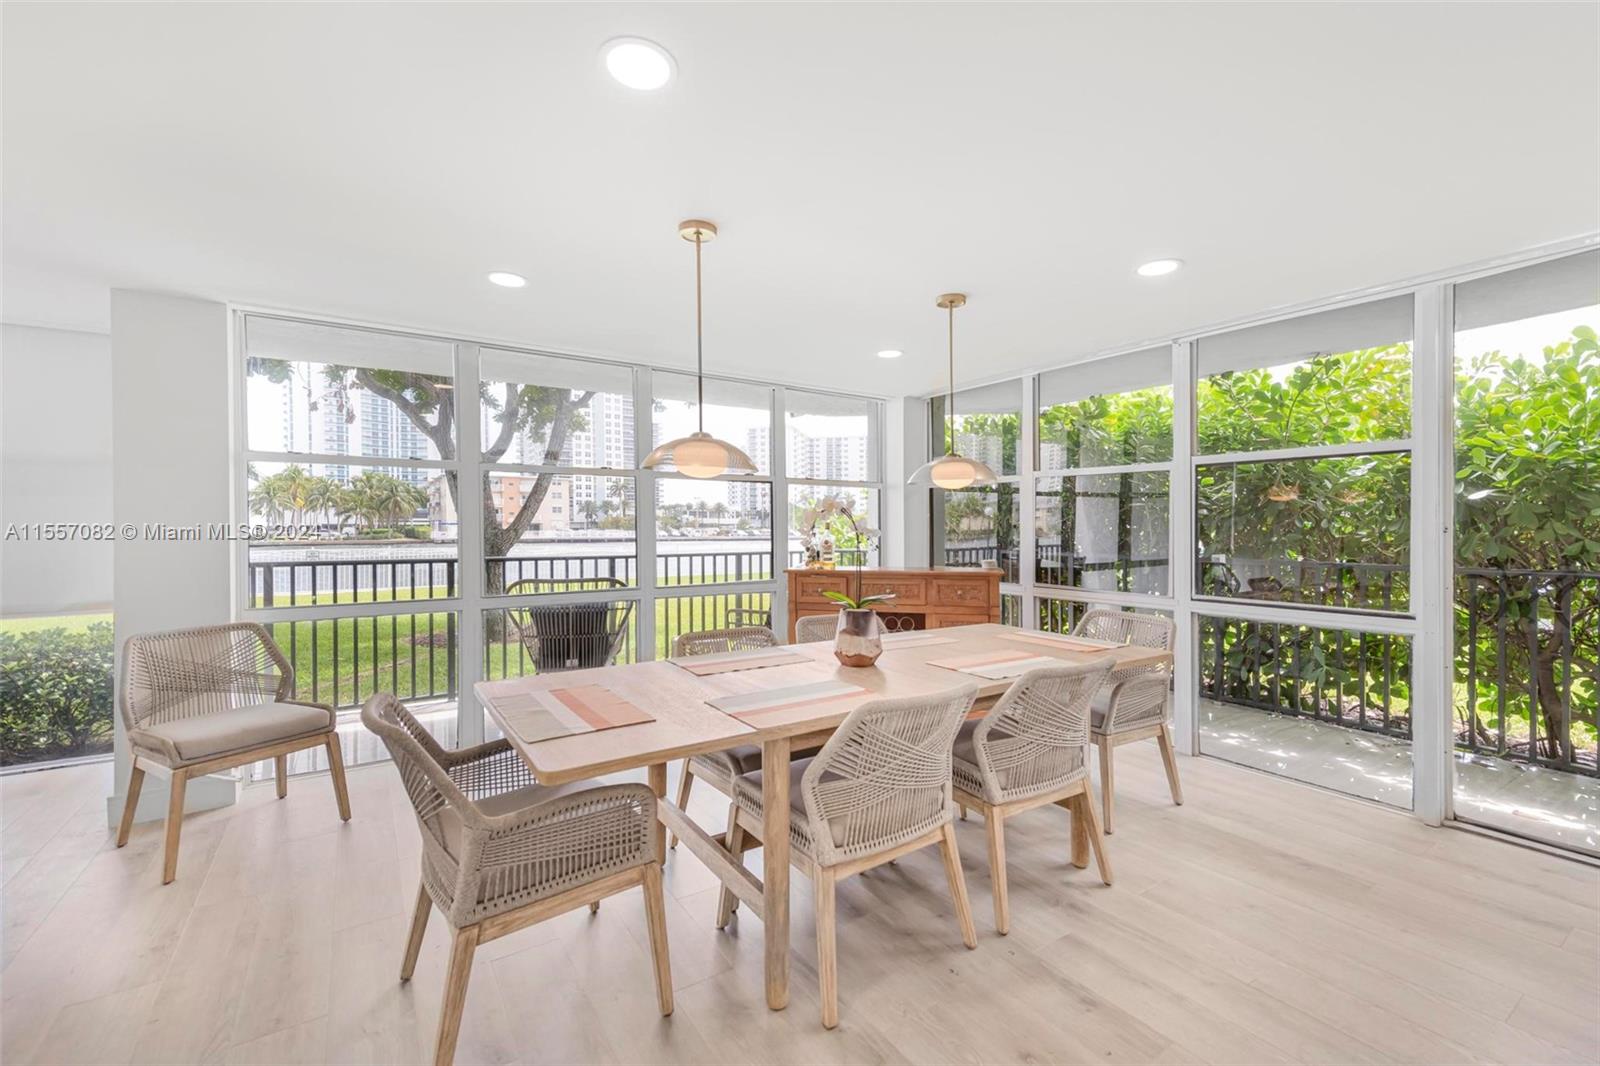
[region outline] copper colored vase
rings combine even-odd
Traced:
[[[870,609],[840,609],[835,641],[835,657],[843,665],[853,667],[867,667],[873,665],[882,653],[882,626],[876,612]]]

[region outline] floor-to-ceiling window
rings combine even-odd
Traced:
[[[1600,854],[1600,773],[1597,769],[1596,693],[1600,688],[1600,347],[1600,253],[1592,252],[1464,282],[1454,291],[1455,420],[1455,545],[1453,722],[1456,747],[1453,800],[1456,817]]]
[[[1044,373],[1037,379],[1037,474],[1034,480],[1034,558],[1032,562],[1039,628],[1064,632],[1076,625],[1087,604],[1127,605],[1139,599],[1158,606],[1171,600],[1169,497],[1173,448],[1172,358],[1170,346],[1164,345]]]
[[[1197,656],[1200,749],[1209,754],[1399,806],[1411,807],[1410,639],[1382,618],[1410,615],[1412,296],[1405,295],[1201,338],[1196,345],[1194,496],[1194,594],[1199,611]],[[1254,608],[1246,613],[1229,610],[1234,602]]]
[[[1019,380],[956,393],[953,424],[946,411],[947,398],[935,398],[932,408],[933,441],[938,451],[950,450],[987,464],[999,478],[995,485],[959,490],[934,490],[934,563],[945,565],[996,566],[1002,571],[1002,586],[1013,586],[1020,580],[1020,510],[1023,386]]]
[[[243,463],[239,510],[257,528],[242,552],[241,614],[266,623],[293,661],[300,695],[341,709],[349,762],[385,757],[351,714],[373,691],[395,691],[444,743],[473,742],[492,726],[459,710],[472,705],[472,682],[666,656],[682,633],[727,626],[771,624],[781,597],[780,570],[799,557],[792,512],[822,499],[849,500],[862,536],[836,529],[841,561],[852,562],[877,528],[881,478],[881,400],[707,377],[702,395],[693,376],[620,364],[259,313],[238,316],[243,365]],[[695,431],[703,417],[705,430],[743,448],[757,464],[756,474],[702,479],[639,467],[653,445]],[[309,754],[290,766],[293,772],[318,768]]]

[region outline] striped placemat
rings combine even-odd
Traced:
[[[866,693],[866,689],[841,681],[829,680],[750,692],[720,696],[707,701],[709,705],[739,720],[753,724],[766,715],[787,711],[800,706],[854,697]]]
[[[910,632],[906,633],[885,635],[882,639],[883,645],[897,648],[960,643],[956,638],[935,636],[931,634]]]
[[[1114,649],[1121,646],[1112,642],[1080,637],[1043,633],[1015,633],[1001,635],[1001,639],[1061,647],[1071,650],[1085,652],[1097,652]]]
[[[812,662],[809,657],[781,648],[740,651],[669,659],[673,664],[697,676],[707,676],[730,672]]]
[[[1061,659],[1044,656],[1036,656],[1023,652],[990,652],[975,655],[929,661],[929,665],[994,680],[1016,677],[1029,670],[1044,667],[1065,665]]]
[[[654,717],[615,693],[599,685],[585,685],[511,694],[494,698],[494,705],[506,728],[527,744],[566,736],[654,721]]]

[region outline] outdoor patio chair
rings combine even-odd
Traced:
[[[728,826],[731,831],[734,817],[732,803],[734,779],[743,773],[761,768],[761,745],[751,744],[696,756],[683,762],[676,803],[680,810],[686,810],[695,777],[702,779],[730,799]],[[741,627],[681,634],[675,639],[673,656],[681,657],[774,647],[780,645],[777,636],[766,627]],[[676,849],[677,834],[669,834],[669,849]],[[814,755],[818,748],[810,748],[796,755]]]
[[[556,672],[612,665],[626,637],[634,608],[632,599],[601,600],[507,608],[507,613],[538,673]],[[507,587],[506,595],[584,592],[627,587],[621,580],[607,577],[565,580],[523,579]]]
[[[187,781],[194,778],[270,758],[274,759],[278,798],[287,795],[287,755],[308,748],[325,746],[340,817],[348,822],[350,811],[334,708],[296,699],[293,667],[263,626],[255,623],[238,623],[129,637],[124,646],[119,706],[134,760],[116,843],[120,849],[128,840],[146,772],[169,777],[170,789],[166,827],[163,885],[175,879]]]
[[[386,744],[414,810],[422,840],[421,883],[400,970],[402,983],[412,978],[432,908],[436,906],[454,931],[433,1058],[437,1066],[452,1063],[474,955],[480,945],[584,905],[596,908],[601,899],[637,886],[642,890],[659,1007],[662,1016],[673,1013],[673,1000],[661,875],[654,843],[656,796],[646,785],[582,782],[550,787],[538,785],[519,753],[504,739],[467,749],[446,751],[392,694],[372,695],[362,711],[362,723]]]
[[[1104,830],[1108,835],[1113,831],[1114,749],[1124,744],[1154,738],[1158,742],[1174,805],[1183,803],[1168,715],[1172,673],[1169,665],[1114,670],[1091,703],[1090,739],[1099,749]],[[1097,607],[1087,612],[1072,633],[1076,636],[1168,650],[1173,646],[1174,624],[1162,616]]]
[[[939,845],[964,944],[972,950],[977,944],[952,821],[951,752],[957,730],[971,707],[978,689],[971,685],[927,696],[873,700],[853,710],[815,757],[794,760],[790,767],[791,862],[813,880],[822,1025],[831,1029],[838,1024],[835,886],[841,880],[931,845]],[[741,774],[735,788],[737,815],[728,846],[735,855],[758,846],[763,826],[763,770]],[[717,927],[725,926],[732,912],[732,891],[722,888]]]
[[[1072,863],[1079,868],[1086,867],[1091,849],[1104,884],[1112,884],[1112,874],[1104,849],[1086,764],[1091,702],[1113,666],[1107,661],[1032,669],[1018,678],[985,717],[964,722],[952,747],[955,802],[983,813],[987,833],[996,928],[1003,935],[1010,930],[1004,827],[1006,819],[1043,805],[1058,805],[1071,811]]]

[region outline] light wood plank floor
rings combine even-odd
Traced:
[[[937,853],[930,849],[842,884],[838,898],[841,1027],[830,1034],[819,1027],[809,882],[795,876],[791,1009],[773,1014],[762,1003],[760,923],[739,917],[725,934],[713,930],[714,878],[681,849],[665,873],[677,1011],[669,1020],[656,1015],[642,908],[636,892],[506,938],[482,949],[469,991],[458,1062],[556,1062],[1594,1062],[1600,1049],[1600,870],[1457,831],[1428,830],[1409,818],[1210,760],[1182,759],[1187,806],[1171,807],[1153,743],[1118,751],[1118,830],[1109,841],[1116,886],[1070,866],[1066,815],[1051,808],[1008,821],[1013,934],[994,934],[982,824],[975,818],[957,827],[981,942],[975,953],[962,949]],[[189,818],[177,883],[160,886],[160,826],[140,825],[127,849],[115,850],[103,813],[109,766],[14,776],[0,781],[0,909],[3,913],[0,1057],[5,1063],[154,1062],[417,1062],[429,1057],[445,962],[445,922],[432,922],[413,984],[396,980],[421,843],[392,768],[383,764],[350,773],[354,820],[341,827],[326,777],[294,778],[287,801],[258,786],[235,808]],[[695,813],[713,823],[726,802],[702,787]]]

